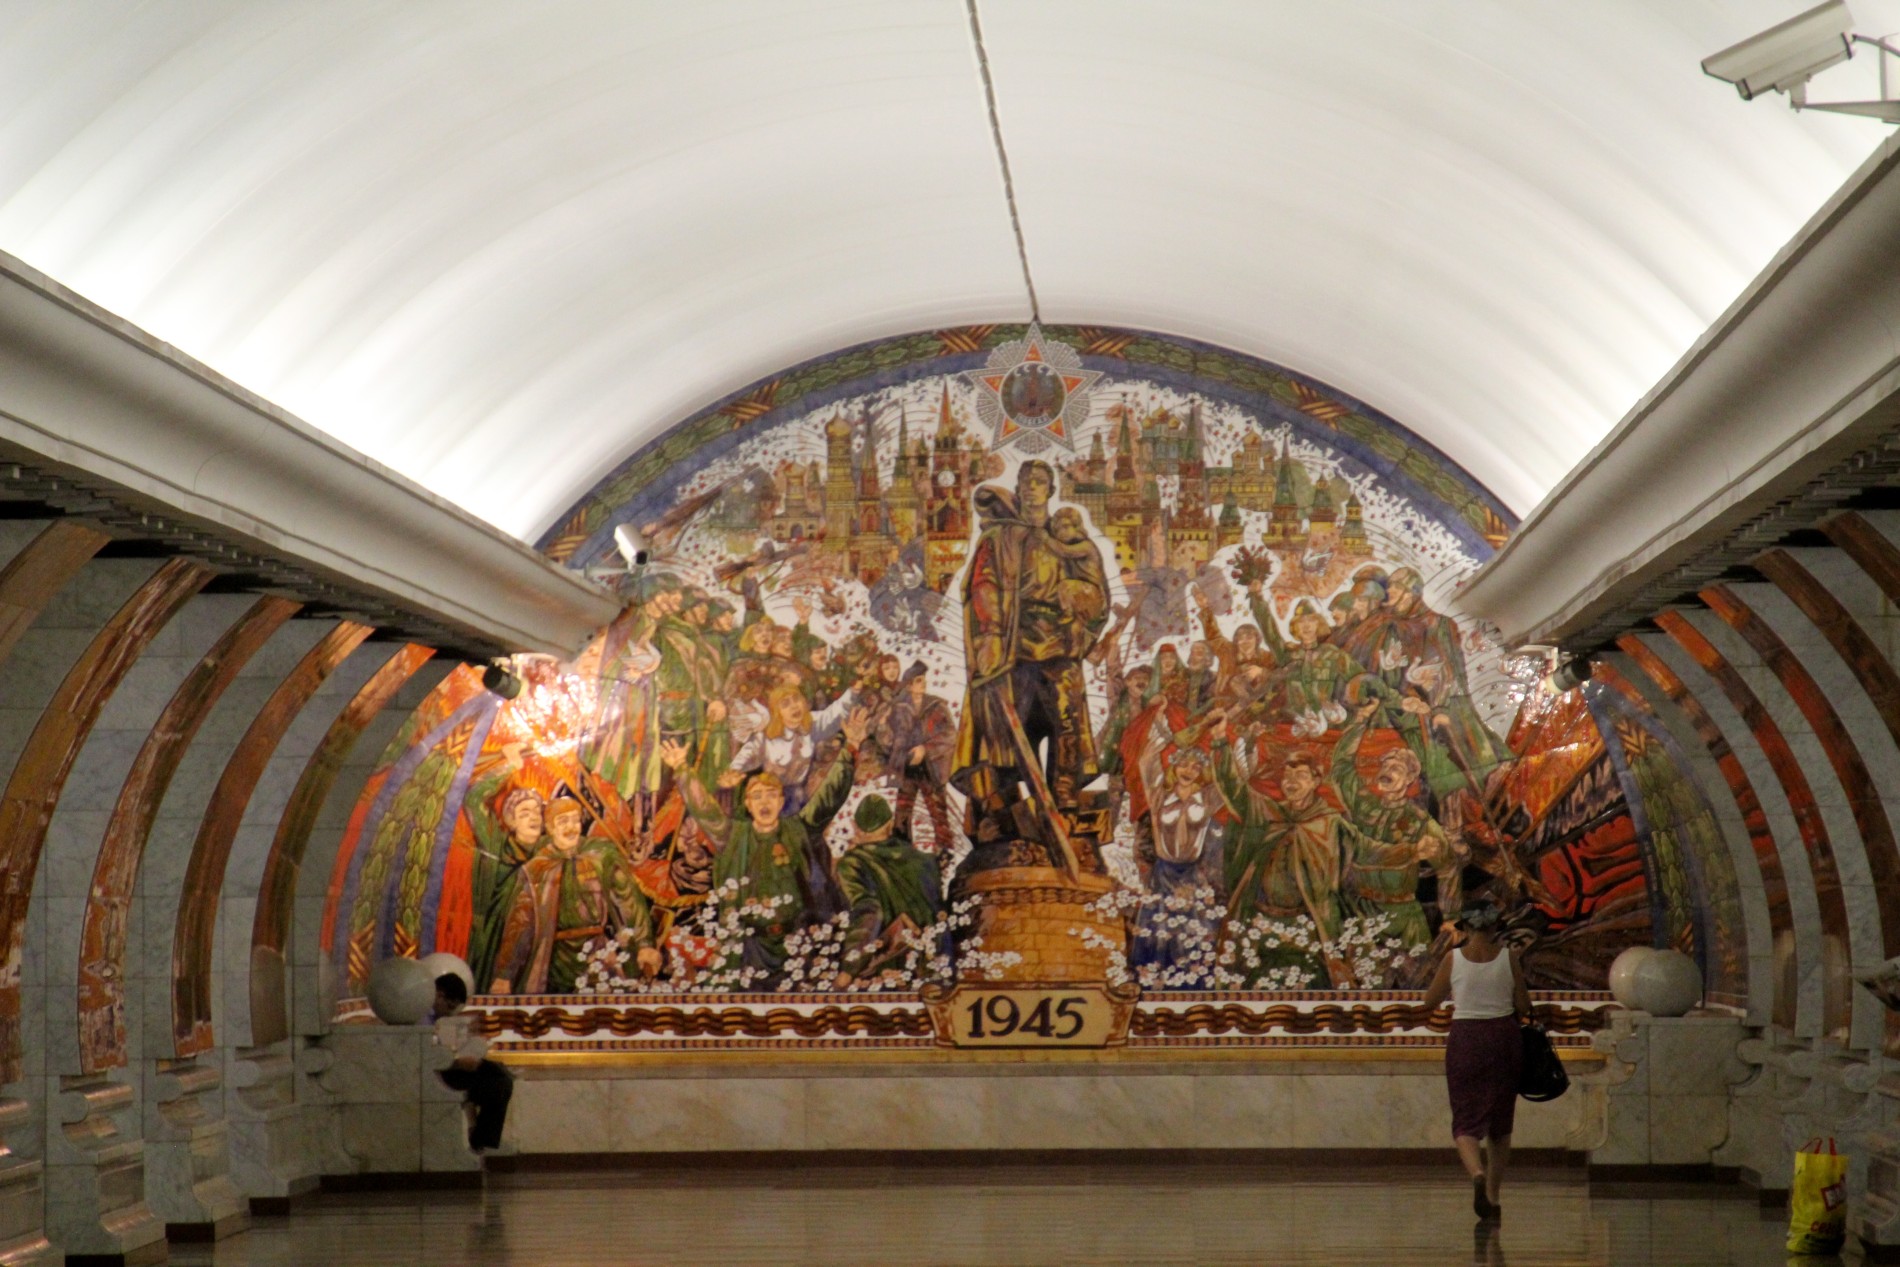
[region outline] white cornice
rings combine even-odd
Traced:
[[[0,441],[211,528],[251,550],[322,575],[350,589],[473,634],[472,642],[498,649],[573,653],[618,611],[613,596],[465,512],[320,432],[6,254],[0,252]]]
[[[1885,142],[1676,365],[1531,513],[1501,550],[1461,591],[1461,607],[1498,625],[1508,643],[1569,645],[1596,637],[1620,607],[1692,560],[1724,545],[1740,525],[1799,492],[1834,466],[1900,424],[1900,136]],[[1631,610],[1628,624],[1650,614]]]

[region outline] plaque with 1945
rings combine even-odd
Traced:
[[[959,1048],[1099,1048],[1122,1045],[1126,1040],[1137,990],[1117,990],[1098,982],[1048,985],[963,983],[951,988],[925,992],[924,1001],[934,1022],[937,1045]]]

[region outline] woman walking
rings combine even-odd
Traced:
[[[1441,963],[1425,995],[1424,1008],[1429,1015],[1449,997],[1454,1009],[1447,1049],[1446,1068],[1455,1146],[1473,1184],[1473,1208],[1480,1218],[1491,1219],[1502,1215],[1498,1200],[1507,1164],[1523,1055],[1518,1018],[1530,1016],[1530,999],[1517,952],[1508,950],[1497,936],[1501,914],[1495,906],[1484,902],[1464,908],[1455,924],[1465,938]]]

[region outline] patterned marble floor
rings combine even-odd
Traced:
[[[1364,1172],[1189,1166],[880,1168],[795,1162],[774,1170],[491,1175],[486,1192],[323,1195],[216,1246],[174,1246],[172,1263],[224,1267],[467,1264],[603,1265],[898,1264],[1377,1264],[1542,1267],[1738,1267],[1785,1263],[1783,1217],[1730,1194],[1661,1198],[1592,1198],[1576,1170],[1530,1170],[1506,1192],[1504,1221],[1494,1230],[1478,1227],[1469,1210],[1469,1187],[1458,1175],[1407,1167]]]

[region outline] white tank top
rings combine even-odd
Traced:
[[[1454,1020],[1481,1020],[1509,1016],[1514,1013],[1514,977],[1508,951],[1501,949],[1495,958],[1487,962],[1467,960],[1462,949],[1453,949],[1451,988]]]

